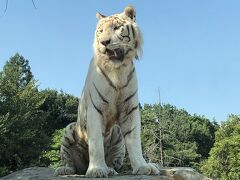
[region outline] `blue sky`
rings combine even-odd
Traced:
[[[31,0],[9,0],[7,11],[4,15],[5,1],[0,0],[0,71],[8,58],[18,52],[30,61],[32,71],[39,83],[41,89],[48,88],[60,90],[77,96],[81,94],[92,53],[92,44],[97,21],[95,15],[98,11],[106,15],[122,12],[125,6],[129,4],[134,5],[137,11],[137,21],[143,33],[144,41],[142,60],[136,62],[139,85],[139,95],[141,104],[158,102],[158,88],[160,88],[162,102],[175,105],[179,108],[183,108],[192,114],[203,115],[212,120],[214,118],[218,121],[224,121],[229,113],[240,114],[239,104],[240,100],[240,7],[240,1],[204,0],[199,1],[187,0],[154,0],[128,1],[116,0],[112,1],[108,0],[103,1],[95,0],[82,1],[76,0],[35,0],[36,10],[33,6]]]

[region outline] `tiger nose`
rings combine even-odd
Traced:
[[[110,42],[112,40],[108,39],[110,40],[101,41],[101,44],[105,46],[107,46]]]

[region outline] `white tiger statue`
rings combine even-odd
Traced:
[[[140,135],[141,127],[136,73],[134,65],[134,61],[141,53],[142,38],[140,30],[136,22],[136,12],[133,6],[127,6],[122,13],[113,15],[107,17],[99,13],[95,16],[99,19],[95,33],[94,46],[94,56],[91,62],[83,91],[80,99],[78,113],[78,119],[76,123],[69,124],[65,129],[62,141],[60,154],[64,166],[56,169],[55,175],[85,174],[88,177],[107,177],[111,175],[117,174],[117,170],[122,166],[125,154],[125,145],[127,149],[134,174],[155,175],[160,173],[157,164],[148,163],[143,159]]]

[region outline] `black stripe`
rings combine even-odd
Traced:
[[[137,110],[139,105],[138,105],[134,107],[127,113],[127,117],[128,116],[134,111]]]
[[[131,39],[129,35],[130,35],[129,28],[129,27],[130,26],[126,25],[128,33],[127,35],[122,35],[121,33],[122,38],[128,38],[128,42],[130,42]]]
[[[130,35],[129,30],[129,25],[127,25],[128,37]]]
[[[70,154],[66,149],[61,149],[67,154],[68,154],[69,157],[70,155]]]
[[[71,147],[63,143],[62,144],[63,148],[65,148],[69,150],[71,150]]]
[[[135,50],[138,46],[138,41],[136,41],[134,46]]]
[[[134,97],[137,92],[137,89],[136,91],[125,99],[124,102],[125,103],[131,99],[133,97]]]
[[[87,121],[88,117],[87,119],[87,114],[86,112],[86,116],[82,121],[83,125],[83,129],[85,129],[86,131],[87,127]],[[85,107],[87,113],[88,108],[87,104]]]
[[[89,95],[92,103],[94,107],[97,111],[97,112],[103,116],[103,115],[102,111],[94,104],[90,91],[89,94]]]
[[[81,147],[86,151],[88,151],[88,145],[87,147],[86,143],[84,143],[80,140],[77,144]]]
[[[125,139],[126,135],[128,135],[133,132],[133,129],[134,131],[136,127],[134,127],[134,128],[128,131],[124,134],[124,137]]]
[[[135,38],[135,31],[133,25],[131,23],[131,27],[134,40]]]
[[[138,60],[139,59],[138,55],[135,55],[135,59]]]
[[[125,115],[124,119],[125,118],[121,123],[122,124],[123,124],[130,119],[127,117],[133,112],[138,109],[138,106],[140,105],[138,105],[134,107]]]
[[[75,142],[77,142],[77,138],[76,140],[77,136],[76,138],[76,133],[75,129],[72,133],[73,138]]]
[[[98,65],[98,67],[103,75],[104,75],[105,79],[107,80],[109,84],[113,89],[117,90],[117,88],[116,87],[110,79],[100,67]]]
[[[71,141],[68,137],[64,137],[65,141],[66,139],[67,144],[69,144],[71,146],[75,144],[76,143],[72,142]]]
[[[122,41],[123,41],[123,38],[117,35],[118,38]]]
[[[135,72],[135,68],[133,68],[131,72],[129,74],[127,78],[129,82],[133,77],[133,73]]]
[[[118,136],[120,137],[117,139],[118,140],[114,142],[114,145],[116,145],[120,143],[123,139],[122,140],[122,136]]]
[[[127,77],[127,83],[120,88],[121,89],[122,89],[128,86],[128,85],[132,79],[133,78],[133,74],[135,70],[135,69],[134,67]]]
[[[128,33],[127,37],[129,38],[128,41],[129,43],[131,39],[130,36],[129,25],[127,25],[127,29]]]
[[[102,100],[103,101],[108,104],[110,103],[103,97],[103,96],[97,88],[94,82],[93,83],[93,84],[98,94]]]

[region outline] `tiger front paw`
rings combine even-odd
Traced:
[[[108,177],[108,173],[109,171],[107,167],[106,168],[104,167],[94,167],[92,168],[88,168],[86,175],[86,177],[91,178],[99,178]]]
[[[56,169],[54,173],[55,176],[62,175],[71,175],[75,174],[75,172],[74,168],[68,167],[60,167]]]
[[[115,168],[108,167],[108,174],[109,176],[113,176],[119,174],[113,169]]]
[[[147,164],[141,166],[137,168],[133,169],[133,174],[144,175],[158,175],[159,173],[158,165],[156,164],[151,163],[147,163]]]
[[[95,168],[91,168],[87,170],[86,177],[96,178],[100,178],[105,177],[116,175],[118,174],[113,168],[109,167],[104,168],[102,167],[93,167]]]

